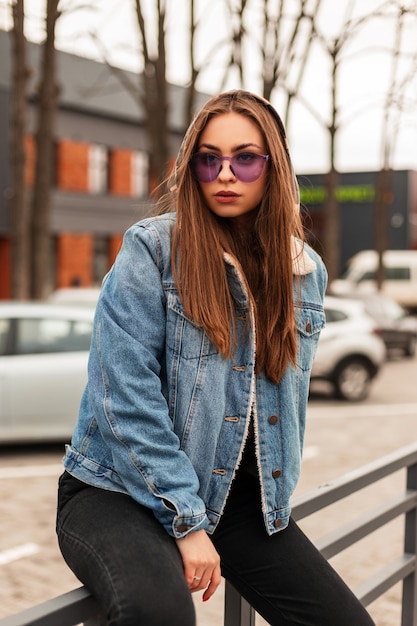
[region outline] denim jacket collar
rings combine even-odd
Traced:
[[[308,254],[302,242],[294,237],[291,238],[291,247],[293,270],[293,275],[298,276],[304,276],[312,272],[317,269],[317,264]],[[239,271],[236,267],[236,261],[233,256],[227,253],[224,253],[224,259],[227,264],[235,267],[241,284],[244,286],[245,282]]]

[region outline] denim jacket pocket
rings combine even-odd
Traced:
[[[295,311],[296,319],[296,325],[298,333],[298,346],[297,365],[303,370],[310,370],[312,365],[321,331],[325,325],[325,315],[323,306],[306,303],[300,305],[296,305]]]
[[[172,290],[167,292],[167,346],[174,354],[184,359],[199,359],[218,354],[216,347],[211,342],[201,327],[199,327],[186,315],[181,301],[176,291]]]

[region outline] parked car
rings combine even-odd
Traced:
[[[382,287],[382,292],[393,299],[405,308],[411,311],[417,311],[417,250],[386,250],[383,254],[383,262],[385,269],[385,277]],[[349,297],[354,294],[377,293],[377,285],[376,280],[378,264],[378,253],[374,250],[362,250],[356,254],[349,260],[348,267],[344,275],[339,279],[332,281],[329,287],[329,294]]]
[[[60,288],[51,293],[48,299],[50,303],[70,306],[75,305],[90,306],[95,307],[97,303],[100,292],[100,287],[70,287],[68,288]]]
[[[381,334],[388,350],[399,349],[408,357],[414,357],[416,353],[417,341],[417,317],[409,315],[405,309],[390,297],[379,294],[359,294],[354,296],[364,302],[366,312],[375,320],[380,330]]]
[[[70,437],[77,416],[80,399],[87,380],[87,361],[91,338],[94,309],[90,307],[74,307],[37,303],[1,302],[0,307],[0,443],[64,440]]]
[[[364,303],[360,301],[326,296],[325,299],[326,327],[322,330],[312,370],[311,381],[322,380],[330,382],[335,394],[338,398],[348,401],[359,401],[365,399],[369,393],[372,381],[378,373],[386,358],[386,348],[378,328],[373,319],[366,313]]]

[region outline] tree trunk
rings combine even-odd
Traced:
[[[187,91],[184,115],[184,119],[185,127],[187,128],[191,122],[193,117],[195,107],[196,87],[196,82],[199,75],[199,71],[196,67],[195,58],[195,35],[196,31],[195,14],[195,4],[194,0],[190,0],[189,14],[190,24],[189,58],[190,70],[190,82]]]
[[[340,257],[340,225],[339,206],[336,194],[339,180],[339,174],[333,167],[325,177],[325,185],[327,192],[327,196],[324,207],[324,239],[323,244],[325,260],[328,273],[328,277],[329,285],[332,280],[338,277],[339,273]]]
[[[145,93],[144,99],[147,121],[147,126],[149,135],[151,162],[151,169],[156,179],[158,184],[162,182],[166,176],[169,157],[167,120],[168,112],[165,77],[154,75],[147,76],[145,71],[144,88]],[[151,68],[155,68],[154,63]]]
[[[340,269],[340,207],[337,198],[337,190],[339,183],[339,174],[335,166],[336,150],[336,136],[338,128],[337,83],[339,63],[338,62],[338,54],[340,50],[339,42],[336,38],[331,54],[332,64],[332,98],[331,121],[329,126],[330,144],[330,170],[325,179],[325,184],[327,192],[327,196],[324,208],[324,249],[325,253],[329,284],[339,275]]]
[[[16,0],[12,7],[13,12],[12,45],[12,100],[10,145],[11,159],[11,183],[12,191],[10,205],[12,265],[11,286],[11,293],[13,298],[19,300],[27,299],[29,295],[29,218],[25,186],[25,139],[26,117],[26,89],[28,74],[26,63],[24,28],[24,0]]]
[[[49,279],[49,272],[51,251],[50,222],[50,200],[53,171],[54,121],[58,91],[55,78],[55,27],[59,14],[57,8],[59,0],[47,0],[46,29],[46,37],[42,53],[42,61],[38,108],[38,118],[36,136],[36,163],[35,180],[32,203],[31,238],[32,244],[31,273],[32,277],[31,286],[31,295],[33,299],[43,299],[47,294]]]
[[[159,0],[157,4],[157,53],[153,59],[149,53],[144,17],[140,0],[136,0],[136,11],[139,29],[142,39],[144,67],[143,89],[141,93],[141,97],[146,114],[147,127],[148,133],[151,171],[159,185],[166,177],[169,158],[168,133],[168,106],[166,74],[165,25],[165,5],[162,6]],[[158,187],[153,193],[159,194]]]
[[[391,181],[391,172],[389,168],[384,168],[378,173],[377,184],[377,190],[375,208],[375,246],[378,256],[378,261],[376,277],[377,288],[379,292],[382,289],[385,278],[385,269],[383,261],[383,252],[388,249],[389,245],[388,239],[389,217],[389,206],[392,200]]]

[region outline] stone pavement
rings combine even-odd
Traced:
[[[64,563],[57,546],[54,532],[56,497],[56,481],[61,470],[62,448],[0,450],[0,618],[22,610],[79,586],[78,582]],[[381,394],[370,398],[366,405],[346,405],[323,401],[314,401],[310,409],[306,438],[306,451],[301,480],[296,493],[302,493],[410,443],[417,432],[417,401],[414,410],[411,397],[404,400],[405,405],[378,404],[392,384],[393,370],[387,369],[386,378],[380,379]],[[402,553],[403,523],[397,519],[333,559],[332,564],[353,588],[377,571],[382,565]],[[303,521],[300,525],[314,541],[336,525],[349,520],[386,499],[394,492],[404,488],[404,473],[398,473],[373,488],[368,488],[329,510],[325,510]],[[400,626],[400,585],[397,585],[381,598],[368,607],[378,626]],[[203,603],[200,597],[195,596],[199,626],[223,626],[223,588],[209,602]],[[414,398],[416,393],[414,360],[411,370]],[[264,626],[266,622],[258,618],[256,626]]]

